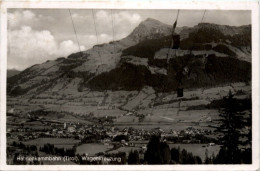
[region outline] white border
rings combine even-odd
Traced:
[[[224,1],[220,2],[208,1],[201,2],[189,1],[182,2],[178,1],[151,1],[146,0],[141,2],[133,1],[134,2],[124,1],[78,1],[74,2],[54,1],[22,1],[8,1],[0,2],[1,8],[1,45],[0,76],[1,80],[0,89],[0,98],[1,123],[0,125],[1,135],[0,148],[1,146],[0,166],[0,170],[259,170],[259,122],[259,54],[259,5],[256,1],[238,2]],[[70,165],[49,165],[33,166],[29,165],[23,166],[6,165],[6,108],[6,79],[7,57],[7,17],[6,13],[8,8],[70,8],[85,9],[89,8],[108,9],[204,9],[227,10],[252,10],[252,88],[252,96],[253,106],[252,110],[253,114],[253,134],[252,138],[253,146],[253,164],[249,165],[138,165],[134,166],[126,165]]]

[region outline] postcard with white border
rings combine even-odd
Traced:
[[[74,1],[1,1],[1,93],[1,145],[0,170],[259,170],[259,164],[259,4],[255,1],[242,2],[222,1],[170,1]]]

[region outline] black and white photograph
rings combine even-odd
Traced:
[[[179,8],[169,9],[97,8],[7,8],[7,36],[6,80],[6,110],[4,114],[6,119],[5,165],[157,165],[168,166],[181,165],[253,165],[252,131],[255,114],[253,114],[253,97],[252,44],[252,11],[247,9],[188,9]]]

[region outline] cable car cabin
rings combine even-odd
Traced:
[[[183,97],[183,88],[177,88],[177,97]]]
[[[178,49],[180,46],[180,35],[176,34],[173,34],[172,36],[172,40],[173,44],[172,45],[172,49]]]

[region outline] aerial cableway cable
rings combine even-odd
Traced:
[[[115,37],[114,24],[114,17],[112,9],[111,10],[111,16],[112,30],[112,36],[113,40],[112,44],[113,42],[114,54],[116,53],[115,48]]]
[[[82,55],[83,55],[81,50],[78,38],[76,29],[73,19],[73,17],[72,17],[70,9],[68,9],[70,16],[73,28],[74,32],[77,42],[79,50],[81,54]],[[90,78],[89,80],[93,78],[94,77]],[[93,91],[92,94],[93,96]]]
[[[70,16],[73,28],[74,32],[77,42],[80,53],[82,53],[81,50],[79,42],[77,35],[76,29],[74,24],[73,20],[70,9],[68,9]]]
[[[199,24],[203,22],[206,12],[206,10],[204,10],[202,17],[199,23]],[[193,49],[193,45],[192,47],[191,45],[190,54],[192,54]],[[205,45],[204,47],[204,52],[205,50]],[[194,44],[194,43],[193,42],[193,44]]]
[[[168,50],[167,59],[166,68],[169,69],[168,67],[170,56],[170,50],[173,49],[174,49],[175,54],[175,58],[176,56],[177,50],[179,49],[180,39],[179,41],[180,37],[179,35],[175,33],[175,31],[177,24],[179,16],[180,10],[178,10],[175,22],[174,23],[172,29],[172,34],[171,45]],[[167,107],[165,112],[163,113],[167,114],[167,112],[170,106],[170,104]],[[170,100],[170,102],[171,102],[174,97],[174,94],[173,96]],[[177,47],[176,45],[177,43]],[[168,74],[168,71],[167,72]]]
[[[114,55],[116,55],[117,51],[116,52],[115,41],[115,21],[114,16],[113,9],[111,9],[111,17],[112,31],[112,41],[113,47]],[[118,83],[120,85],[121,80],[119,76]]]
[[[200,23],[204,22],[203,21],[205,16],[206,11],[205,9]],[[205,51],[206,50],[205,47],[205,45],[203,49]]]
[[[99,40],[98,39],[98,35],[97,31],[95,18],[94,14],[94,10],[92,8],[92,14],[94,25],[96,37],[96,42],[98,46]],[[99,50],[97,50],[98,55],[100,59],[101,65],[101,69],[102,71],[100,72],[103,72],[103,65],[102,58],[100,54]],[[97,45],[96,47],[98,47]]]
[[[206,12],[206,11],[205,9],[200,23],[202,23]]]
[[[175,33],[175,29],[176,27],[179,14],[179,9],[178,11],[175,23],[173,25],[172,31],[172,35],[176,34]],[[170,49],[172,48],[169,48],[167,55],[167,67],[168,65],[170,53]],[[199,22],[202,23],[205,16],[206,10],[204,10],[201,21]],[[181,101],[180,99],[178,106],[179,106],[179,111],[178,109],[177,115],[179,114]],[[170,103],[166,109],[165,114],[166,114],[170,106]],[[171,47],[173,46],[174,40],[172,39],[171,43]],[[175,50],[175,57],[176,55],[176,48]],[[175,97],[173,96],[170,101]],[[181,84],[181,80],[180,82],[177,84]],[[152,111],[153,113],[153,108]]]
[[[168,62],[169,59],[170,51],[174,43],[172,38],[175,33],[175,28],[176,28],[179,16],[180,10],[178,9],[175,21],[172,28],[171,37],[171,43],[169,49],[168,47],[168,51],[166,55],[166,69],[168,68],[168,64],[169,60]],[[151,115],[153,115],[154,108],[154,104],[153,104],[151,112]],[[175,50],[175,57],[176,55],[176,48]],[[166,86],[164,86],[164,91],[166,88]],[[165,113],[166,113],[168,109],[167,107]],[[163,81],[162,82],[163,84]]]
[[[174,23],[172,28],[172,32],[171,36],[173,37],[173,36],[175,33],[175,28],[176,28],[179,15],[179,11],[178,9],[176,19]],[[173,46],[174,42],[172,38],[171,37],[171,43],[167,53],[167,62],[168,64],[170,53],[171,47]]]
[[[94,13],[94,9],[92,9],[92,14],[94,26],[94,28],[96,36],[96,42],[97,46],[95,47],[98,47],[99,42],[97,29],[96,26],[96,22]],[[102,58],[100,54],[99,49],[97,49],[97,52],[100,59],[101,65],[101,73],[104,71]],[[107,90],[106,91],[105,89],[104,94],[106,94]]]
[[[181,103],[182,99],[181,100],[180,98],[179,103],[178,105],[179,109],[177,113],[178,116],[181,107]],[[202,23],[206,12],[206,10],[204,10],[201,21],[199,22]],[[178,83],[178,88],[179,86],[179,84],[182,84],[181,81],[182,78],[181,78]],[[166,113],[167,112],[170,105],[171,104],[169,104],[165,112]],[[176,49],[175,51],[175,57],[176,55]],[[174,96],[173,96],[171,100],[173,100]],[[191,55],[192,53],[192,48],[191,50]],[[183,94],[183,89],[181,90],[182,92]],[[178,89],[177,90],[177,95],[178,93]],[[204,50],[205,52],[205,48],[204,46]]]
[[[113,48],[114,54],[116,53],[115,46],[115,41],[114,43],[115,39],[114,37],[115,33],[114,28],[114,23],[113,12],[111,8],[111,15],[112,31],[112,38]],[[96,22],[93,8],[92,10],[92,15],[94,23],[95,32],[96,36],[97,44],[97,46],[99,42],[98,38],[98,35],[96,26]],[[101,71],[102,73],[104,71],[103,64],[104,66],[101,55],[100,54],[99,50],[98,48],[97,52],[100,59],[102,71]],[[105,89],[104,93],[106,97],[106,95],[107,89]]]

